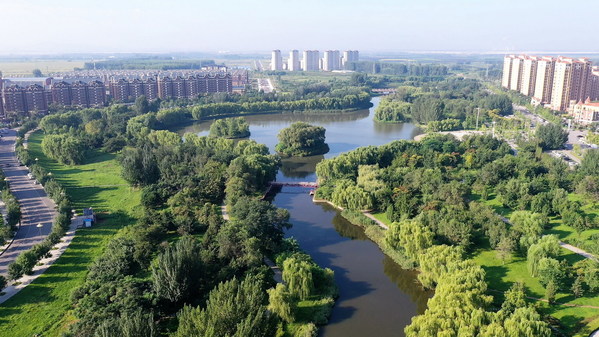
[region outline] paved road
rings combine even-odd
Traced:
[[[258,91],[263,90],[265,94],[266,93],[271,93],[273,90],[274,92],[274,87],[272,83],[271,79],[265,78],[259,78],[257,79],[258,87]]]
[[[27,168],[19,165],[14,152],[14,147],[16,136],[16,130],[8,130],[0,140],[0,166],[9,181],[11,190],[20,203],[23,214],[21,226],[16,235],[14,241],[8,249],[1,254],[0,259],[0,274],[6,274],[8,266],[22,252],[29,249],[34,245],[42,241],[51,231],[52,223],[56,213],[54,201],[47,197],[41,185],[35,185],[33,180],[28,179],[27,174],[29,173]],[[44,226],[40,229],[36,227],[40,222]]]

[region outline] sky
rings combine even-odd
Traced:
[[[0,0],[0,20],[4,31],[0,36],[0,54],[46,53],[131,52],[262,52],[271,50],[310,49],[357,49],[363,52],[441,51],[492,52],[544,51],[551,52],[599,52],[599,38],[595,26],[599,5],[598,0],[582,0],[570,3],[551,0],[261,0],[19,0]]]

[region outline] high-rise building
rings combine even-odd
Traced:
[[[338,50],[328,50],[324,52],[323,63],[322,69],[325,71],[341,70],[341,63],[340,54]]]
[[[349,65],[353,62],[358,62],[359,60],[359,51],[357,50],[347,50],[343,52],[342,65],[344,69],[349,70]]]
[[[514,55],[506,55],[504,58],[504,63],[502,77],[502,87],[507,88],[505,89],[510,89],[511,78],[512,70],[512,61],[514,57]]]
[[[593,66],[591,76],[589,82],[589,97],[591,101],[594,101],[599,100],[599,67],[595,66]]]
[[[157,98],[158,98],[158,84],[155,78],[147,78],[143,83],[143,90],[144,94],[148,100],[153,100]]]
[[[279,71],[283,69],[283,64],[282,60],[281,51],[279,50],[274,50],[272,51],[271,62],[271,70],[274,71]]]
[[[121,79],[111,81],[109,84],[110,95],[114,98],[115,101],[120,102],[128,102],[130,96],[130,83],[126,79],[120,78]]]
[[[546,104],[550,102],[552,93],[553,85],[553,78],[555,62],[555,58],[551,57],[541,57],[537,62],[537,68],[535,88],[533,96],[533,101],[537,104]]]
[[[523,60],[522,69],[522,74],[521,79],[520,92],[524,95],[529,96],[533,96],[535,90],[537,71],[538,57],[534,56],[528,56]]]
[[[14,84],[7,87],[3,88],[3,95],[5,107],[5,111],[8,113],[9,112],[19,113],[23,114],[27,112],[25,97],[25,90],[18,85]]]
[[[318,50],[306,50],[303,52],[302,69],[305,71],[318,71],[319,69],[320,55]]]
[[[56,82],[51,86],[52,99],[53,102],[61,106],[67,106],[71,105],[71,88],[70,84],[64,81]]]
[[[566,57],[559,57],[555,63],[553,84],[551,100],[550,104],[552,109],[565,112],[572,102],[585,101],[589,96],[590,92],[589,81],[591,77],[592,64],[588,59],[584,58],[577,59]]]
[[[98,80],[88,82],[87,89],[87,94],[88,102],[89,106],[104,106],[106,102],[106,88],[103,82]]]
[[[144,93],[143,81],[138,78],[136,78],[129,82],[129,92],[132,99],[136,99],[136,98],[141,96],[145,94]]]
[[[89,102],[87,94],[87,83],[80,81],[76,81],[71,84],[71,102],[70,104],[74,106],[87,107],[89,106]]]
[[[48,110],[48,106],[47,97],[45,93],[45,88],[38,84],[30,84],[25,90],[25,100],[27,108],[27,111],[31,112],[46,113]]]
[[[293,50],[291,51],[290,51],[287,68],[290,71],[299,71],[301,70],[300,66],[299,51],[297,50]]]
[[[512,63],[511,67],[510,84],[509,89],[511,90],[520,91],[520,88],[522,80],[522,68],[523,62],[525,57],[522,55],[518,55],[513,58],[511,63]]]

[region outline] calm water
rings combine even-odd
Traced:
[[[333,269],[340,292],[340,296],[333,310],[329,324],[321,329],[320,335],[327,337],[364,336],[404,336],[403,328],[410,323],[411,317],[424,311],[427,300],[431,294],[423,291],[417,283],[415,273],[401,268],[381,252],[379,248],[366,237],[362,229],[349,223],[331,206],[312,203],[307,189],[285,187],[274,198],[274,205],[290,210],[292,227],[286,235],[296,237],[302,249],[309,253],[320,266]],[[323,156],[284,160],[277,177],[277,181],[316,181],[315,165],[324,158],[329,158],[362,146],[384,144],[397,139],[411,139],[422,132],[412,124],[387,124],[375,123],[372,119],[379,98],[373,98],[374,107],[369,110],[333,115],[259,115],[245,117],[250,125],[251,138],[268,146],[272,152],[277,141],[277,132],[294,122],[301,121],[326,127],[326,138],[331,151]],[[204,122],[187,127],[179,132],[194,132],[206,136],[211,122]]]

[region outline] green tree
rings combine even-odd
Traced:
[[[135,112],[139,115],[143,115],[149,112],[149,104],[146,96],[144,95],[140,95],[142,96],[137,97],[135,101]]]
[[[292,295],[284,284],[278,283],[275,288],[268,289],[269,301],[268,310],[275,313],[284,320],[289,323],[293,322],[294,320],[295,301],[292,299]]]
[[[262,283],[257,276],[249,276],[241,282],[235,278],[220,284],[210,292],[205,308],[186,306],[179,313],[179,325],[175,337],[198,337],[211,336],[215,337],[236,336],[245,336],[268,337],[275,335],[276,325],[275,317],[269,313],[264,304],[267,300],[266,293],[262,288]]]
[[[218,119],[214,121],[210,127],[210,136],[213,137],[236,138],[246,138],[250,136],[249,125],[243,117],[239,117],[233,118]]]
[[[33,69],[32,73],[33,77],[43,77],[42,71],[41,70],[36,68],[37,69]]]
[[[591,175],[598,175],[599,169],[599,149],[588,149],[585,154],[582,160],[580,165],[578,166],[578,170],[584,175],[590,176]]]
[[[46,135],[42,141],[42,149],[45,155],[58,161],[63,164],[72,165],[80,164],[83,162],[87,148],[81,140],[73,136],[66,134],[62,134],[58,135]]]
[[[294,255],[286,259],[283,264],[283,274],[282,272],[283,279],[286,283],[290,293],[295,296],[303,300],[309,297],[314,288],[311,262],[308,261],[308,257],[303,257],[302,254],[294,254]]]
[[[568,133],[561,126],[552,123],[544,124],[538,126],[534,135],[539,139],[540,145],[544,150],[561,149],[564,145],[568,138]]]
[[[95,332],[94,337],[120,337],[124,336],[131,337],[151,337],[158,336],[158,329],[152,317],[152,314],[143,313],[141,310],[131,314],[124,314],[118,319],[110,319],[106,320],[101,324],[98,327]]]
[[[396,248],[401,246],[405,251],[407,256],[415,260],[419,257],[422,252],[433,245],[433,233],[429,228],[416,221],[404,221],[399,223],[392,223],[391,228],[387,231],[385,240],[388,246]]]
[[[184,237],[173,246],[166,249],[164,253],[160,254],[151,268],[153,287],[157,295],[162,298],[174,303],[187,299],[193,298],[192,294],[197,293],[202,279],[202,266],[200,257],[199,246],[193,237]]]
[[[277,152],[287,156],[309,156],[327,153],[329,151],[329,147],[325,142],[325,128],[319,126],[315,126],[302,122],[296,122],[289,127],[284,129],[279,132],[278,137],[279,142],[275,148]]]
[[[448,272],[451,267],[456,263],[462,260],[463,250],[461,247],[442,245],[436,245],[425,250],[423,254],[419,256],[420,273],[418,275],[418,279],[424,287],[431,289],[435,288],[435,287],[443,275]]]
[[[531,276],[537,277],[539,274],[539,265],[540,261],[544,258],[551,257],[555,257],[559,255],[560,248],[558,239],[553,235],[548,235],[539,239],[535,244],[531,245],[527,252],[527,265]]]
[[[545,296],[547,300],[550,304],[554,304],[557,291],[558,290],[556,285],[554,281],[552,280],[550,280],[546,285],[546,292]]]

